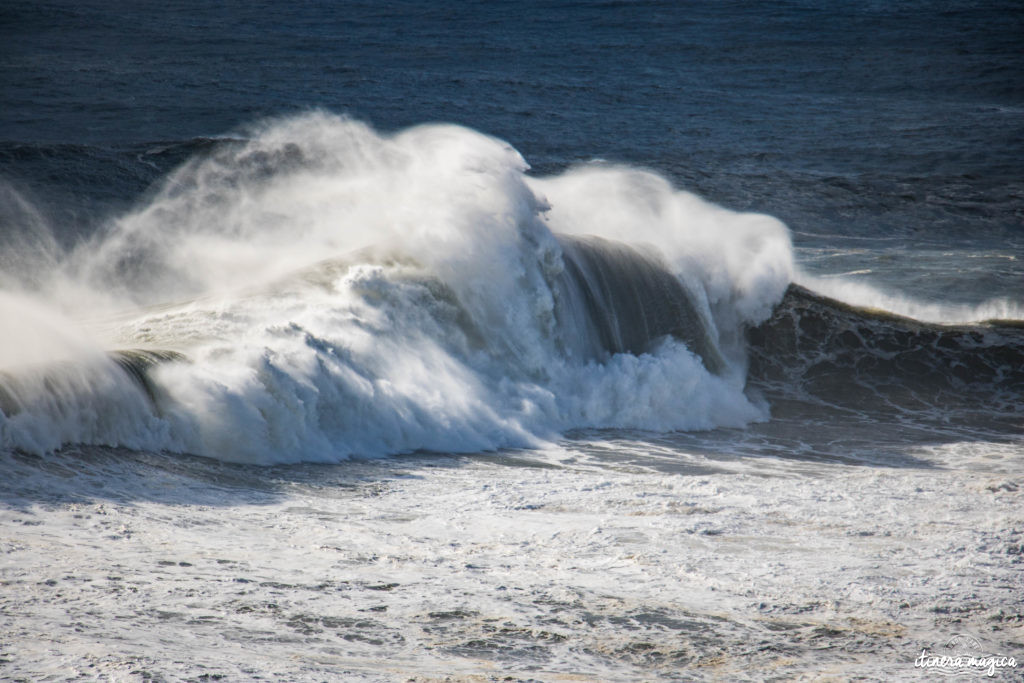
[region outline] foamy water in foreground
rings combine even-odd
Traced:
[[[4,455],[4,589],[0,604],[5,678],[139,680],[284,678],[290,680],[430,680],[435,678],[532,680],[749,679],[822,675],[888,680],[923,674],[913,663],[925,648],[938,653],[954,634],[973,633],[991,652],[1020,656],[1024,527],[1019,444],[977,443],[915,448],[916,463],[898,467],[714,454],[714,435],[682,445],[627,436],[591,441],[584,435],[555,449],[461,457],[402,457],[369,463],[265,469],[174,457],[89,450],[42,458]]]

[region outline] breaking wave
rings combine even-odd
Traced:
[[[388,137],[349,119],[315,113],[267,123],[198,153],[159,185],[138,208],[113,220],[94,237],[62,252],[49,241],[17,260],[20,270],[4,272],[0,314],[11,333],[0,348],[0,437],[3,447],[44,453],[76,442],[186,452],[244,462],[332,461],[420,450],[459,452],[537,445],[573,428],[705,429],[766,419],[768,407],[747,397],[744,329],[767,318],[792,277],[790,241],[784,225],[767,216],[730,212],[675,188],[654,173],[624,167],[587,165],[550,178],[531,178],[522,156],[503,142],[457,126],[421,126]]]
[[[75,443],[192,453],[239,462],[335,461],[423,450],[457,452],[536,446],[577,428],[700,430],[767,420],[771,402],[892,411],[967,409],[1018,419],[1024,353],[1021,325],[1013,320],[937,325],[829,299],[796,284],[788,230],[773,217],[726,211],[676,187],[652,172],[605,164],[580,166],[553,177],[533,178],[518,151],[495,139],[458,126],[428,125],[385,136],[358,122],[320,112],[261,124],[237,137],[204,143],[137,206],[72,248],[46,235],[45,214],[8,184],[0,195],[4,216],[14,217],[0,265],[0,447],[42,453]]]

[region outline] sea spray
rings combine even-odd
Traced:
[[[330,461],[420,450],[462,452],[535,445],[574,428],[704,429],[765,419],[767,412],[746,398],[742,327],[763,319],[785,290],[792,269],[788,233],[770,217],[734,213],[709,204],[648,172],[616,167],[583,167],[554,178],[530,178],[524,159],[505,142],[456,126],[421,126],[385,137],[360,123],[320,112],[262,124],[185,163],[136,208],[60,259],[37,291],[101,338],[100,349],[157,349],[161,361],[138,368],[105,357],[104,364],[137,399],[131,411],[95,399],[96,391],[120,392],[101,383],[84,390],[75,410],[103,412],[105,418],[87,429],[62,428],[45,444],[4,415],[4,446],[39,451],[70,443],[132,443],[246,462]],[[43,405],[36,421],[59,420]],[[595,282],[615,285],[595,299]],[[592,244],[585,268],[580,244]]]
[[[883,290],[876,286],[847,277],[818,277],[798,271],[795,277],[795,281],[812,290],[852,305],[888,312],[926,322],[951,325],[996,320],[1024,320],[1024,303],[1009,297],[996,297],[974,304],[955,303],[940,301],[922,301],[907,295]]]
[[[141,384],[131,379],[82,328],[52,309],[44,302],[29,296],[0,292],[0,318],[4,323],[4,333],[0,338],[0,446],[36,452],[52,451],[68,443],[97,443],[145,448],[172,448],[177,444],[164,423],[154,415]]]

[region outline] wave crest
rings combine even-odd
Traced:
[[[61,430],[58,443],[29,439],[15,415],[0,415],[3,446],[43,451],[70,442],[141,445],[259,463],[341,459],[418,450],[465,451],[532,445],[577,427],[632,427],[663,430],[741,425],[767,416],[744,395],[743,326],[766,317],[787,286],[792,270],[788,232],[773,218],[729,212],[675,188],[653,173],[618,167],[583,167],[554,178],[530,178],[524,159],[506,143],[458,126],[422,126],[385,137],[360,123],[321,112],[263,124],[194,158],[175,172],[137,209],[112,221],[106,230],[53,266],[39,292],[98,336],[97,354],[113,348],[157,349],[175,353],[104,357],[104,371],[121,372],[116,391],[148,397],[103,428]],[[64,388],[64,411],[88,411],[97,400],[78,385]],[[41,402],[36,421],[57,420]]]

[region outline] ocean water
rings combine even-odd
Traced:
[[[1024,11],[1014,2],[804,2],[774,3],[528,2],[469,7],[461,3],[5,3],[0,12],[0,677],[6,680],[631,680],[902,679],[950,674],[1017,679],[1024,659],[1024,230]],[[985,662],[967,671],[928,658],[969,653]]]

